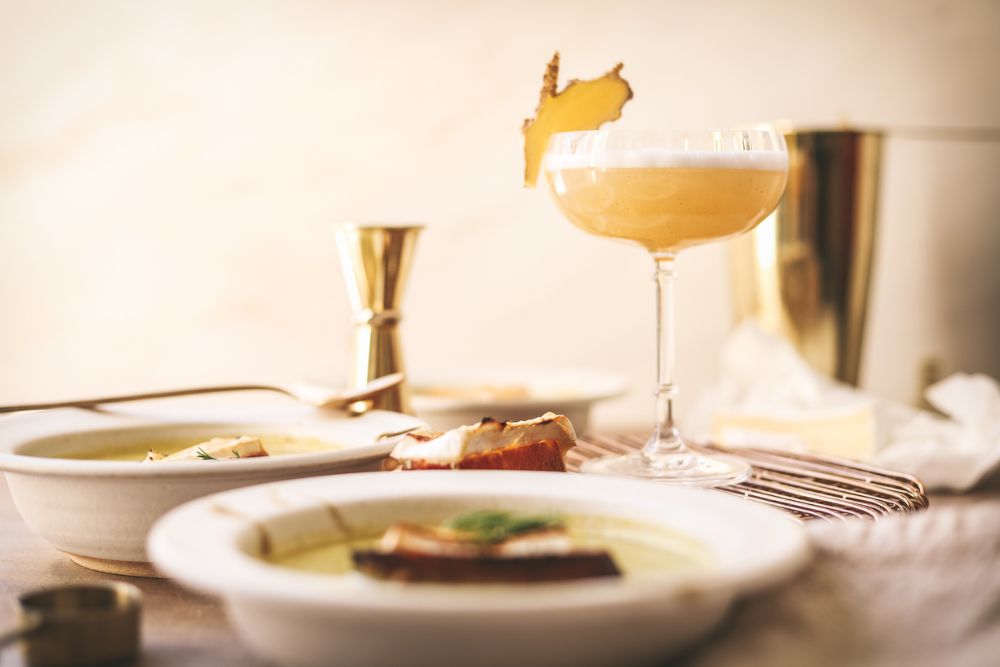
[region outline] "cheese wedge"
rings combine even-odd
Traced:
[[[573,542],[565,528],[552,528],[528,532],[522,535],[514,535],[496,544],[471,542],[467,533],[446,528],[425,526],[406,523],[397,523],[389,527],[379,543],[379,550],[386,553],[394,552],[407,554],[458,557],[477,557],[481,556],[514,557],[567,554],[574,550]]]
[[[831,409],[809,415],[771,415],[743,414],[735,412],[720,412],[715,415],[712,424],[712,437],[715,442],[730,447],[752,446],[803,452],[809,451],[824,455],[850,458],[858,460],[870,459],[875,453],[877,423],[874,409],[869,404],[841,409]]]
[[[144,462],[169,461],[186,461],[251,458],[269,455],[259,438],[244,436],[234,438],[218,437],[192,446],[161,458],[156,458],[157,453],[151,450]]]

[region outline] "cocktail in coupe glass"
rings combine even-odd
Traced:
[[[749,465],[731,457],[696,455],[686,447],[674,423],[673,400],[678,390],[674,384],[674,262],[677,253],[684,248],[741,234],[753,228],[774,209],[783,193],[787,176],[787,152],[782,134],[772,130],[674,131],[638,131],[609,129],[553,134],[542,165],[556,204],[575,225],[593,234],[636,242],[649,250],[655,263],[658,350],[655,430],[643,448],[635,453],[592,460],[583,466],[583,472],[621,475],[712,487],[739,482],[749,474]]]

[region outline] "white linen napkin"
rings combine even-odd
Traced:
[[[734,447],[755,445],[847,456],[866,460],[919,477],[929,489],[968,490],[1000,467],[1000,385],[987,375],[956,374],[928,388],[926,398],[944,417],[876,397],[828,378],[809,367],[789,342],[766,332],[750,320],[734,330],[721,349],[721,377],[700,398],[684,426],[687,433]]]
[[[875,455],[876,462],[887,467],[906,471],[920,478],[928,488],[961,491],[970,489],[1000,466],[1000,388],[995,380],[983,374],[955,374],[929,387],[925,394],[928,402],[948,417],[944,418],[920,411],[892,422],[886,443]]]

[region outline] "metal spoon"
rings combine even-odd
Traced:
[[[402,382],[404,378],[403,373],[395,373],[377,378],[360,388],[348,390],[334,389],[319,385],[304,383],[289,385],[221,385],[112,396],[88,399],[43,403],[0,406],[0,413],[70,407],[91,408],[104,404],[210,393],[241,391],[270,391],[283,394],[303,403],[319,408],[345,408],[356,402],[368,399]]]
[[[141,592],[133,585],[115,582],[104,582],[95,584],[61,586],[26,593],[17,597],[20,620],[19,628],[6,632],[0,632],[0,648],[21,638],[26,664],[52,667],[108,664],[131,660],[138,656],[141,601]]]

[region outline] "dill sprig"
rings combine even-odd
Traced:
[[[455,530],[469,533],[473,535],[475,540],[484,543],[499,543],[513,536],[530,532],[560,528],[565,527],[565,520],[561,517],[553,515],[518,516],[507,512],[494,510],[483,510],[460,516],[454,519],[449,523],[449,527]]]
[[[204,460],[217,460],[215,457],[207,453],[203,448],[200,447],[195,450],[195,454],[199,459]]]

